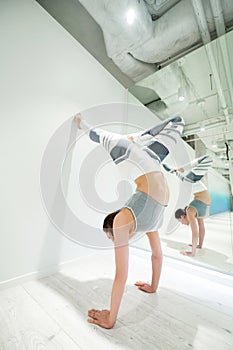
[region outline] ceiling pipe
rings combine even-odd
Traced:
[[[156,65],[182,52],[186,48],[190,48],[194,45],[200,42],[200,34],[193,13],[192,5],[190,0],[181,0],[174,6],[168,10],[160,17],[156,21],[152,21],[151,15],[144,0],[137,1],[133,0],[122,1],[112,0],[79,0],[80,2],[93,17],[97,23],[101,26],[103,33],[107,54],[119,68],[129,76],[134,81],[138,81],[144,76],[149,75],[152,70],[156,71]],[[129,25],[126,20],[126,13],[130,8],[134,9],[136,15],[134,23]],[[212,18],[210,26],[214,30],[214,22]],[[209,13],[212,13],[209,7]]]
[[[145,1],[148,5],[152,5],[156,3],[156,0],[145,0]]]
[[[211,0],[210,3],[214,18],[214,19],[217,35],[219,38],[221,35],[221,39],[219,39],[224,65],[223,64],[226,79],[229,91],[230,91],[230,100],[231,106],[233,103],[233,82],[230,64],[229,53],[229,52],[226,40],[226,36],[224,34],[226,33],[222,6],[220,0]]]
[[[154,13],[156,16],[158,13],[159,17],[163,11],[169,9],[181,0],[162,0],[158,1],[154,0],[144,0],[147,5],[148,5],[148,11],[149,9],[150,13]]]
[[[211,0],[210,3],[214,18],[215,25],[217,34],[218,37],[225,34],[225,26],[224,21],[223,12],[220,0]]]
[[[199,45],[201,38],[194,13],[192,4],[190,0],[162,0],[158,1],[142,0],[130,0],[124,1],[110,0],[78,0],[93,17],[97,23],[101,26],[103,33],[107,54],[119,68],[129,76],[133,81],[137,81],[150,74],[163,64],[180,55],[184,55],[184,50],[193,50]],[[214,20],[209,2],[205,0],[205,13],[203,17],[208,20],[207,36],[209,32],[214,32],[215,28]],[[232,20],[233,6],[233,0],[223,0],[223,12],[226,23]],[[135,21],[129,25],[127,21],[127,14],[129,10],[134,10],[135,14]],[[152,6],[156,6],[158,10],[151,13],[159,14],[158,19],[153,20],[149,9]]]
[[[228,108],[225,96],[222,87],[220,78],[213,51],[212,47],[209,43],[211,42],[211,39],[209,31],[202,0],[191,0],[196,17],[201,36],[203,44],[204,44],[209,62],[213,75],[217,92],[219,96],[219,98],[221,105],[227,124],[231,123],[230,122],[230,116],[228,112]]]
[[[196,16],[197,22],[201,36],[203,44],[208,44],[211,40],[207,22],[204,8],[201,0],[191,0],[194,11]]]
[[[157,71],[157,69],[154,65],[143,62],[136,59],[129,53],[125,52],[121,52],[123,53],[114,56],[114,62],[121,70],[124,73],[130,77],[136,82],[140,81],[149,76]]]
[[[195,124],[190,124],[186,127],[185,128],[184,133],[183,131],[183,136],[188,136],[193,134],[197,134],[199,135],[201,133],[200,128],[200,126],[197,126],[196,122]],[[207,131],[211,129],[219,129],[221,127],[225,127],[226,125],[226,120],[215,123],[205,125],[205,128]]]

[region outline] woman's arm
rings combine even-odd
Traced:
[[[128,267],[129,249],[128,245],[129,235],[129,225],[127,215],[123,215],[125,214],[121,212],[115,217],[113,226],[114,230],[115,259],[115,264],[116,268],[115,272],[115,276],[112,288],[110,310],[89,310],[88,315],[93,318],[88,320],[88,322],[93,323],[100,326],[108,329],[113,327],[116,321],[121,301],[123,295],[126,282],[128,274]]]
[[[157,291],[158,286],[161,273],[163,256],[161,246],[159,235],[160,234],[156,231],[154,232],[147,232],[147,234],[150,244],[152,253],[151,257],[152,269],[152,277],[151,284],[145,283],[141,281],[138,281],[134,284],[141,290],[149,293],[153,293]]]
[[[124,290],[128,274],[128,269],[129,249],[128,245],[129,237],[129,219],[125,211],[121,211],[115,218],[113,226],[114,232],[115,257],[115,277],[112,289],[111,299],[110,314],[110,321],[113,325],[116,320]]]
[[[198,218],[200,219],[197,219],[199,230],[199,243],[198,248],[202,248],[204,240],[205,234],[205,229],[204,220],[202,218]]]
[[[120,306],[121,301],[124,291],[125,285],[127,280],[128,272],[128,262],[129,250],[128,246],[125,246],[121,247],[115,247],[115,259],[116,269],[115,278],[113,284],[111,298],[110,314],[109,318],[110,324],[114,325],[115,322],[117,317]]]
[[[187,211],[187,216],[192,232],[192,252],[181,252],[181,254],[191,256],[195,256],[197,247],[199,234],[197,222],[196,215],[196,211],[194,208],[190,207]]]

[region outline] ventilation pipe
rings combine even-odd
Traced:
[[[93,17],[102,29],[108,56],[114,61],[116,65],[134,81],[138,81],[144,77],[149,75],[156,70],[156,65],[180,54],[185,50],[191,48],[200,42],[201,38],[196,21],[191,0],[182,0],[168,10],[157,20],[153,22],[147,6],[153,5],[151,1],[142,0],[138,1],[134,0],[121,1],[115,0],[79,0],[82,4]],[[208,24],[206,30],[207,34],[215,29],[212,13],[209,2],[205,0],[204,4],[205,14],[202,18],[207,18]],[[227,21],[233,17],[233,0],[222,0],[224,16]],[[135,13],[135,19],[133,23],[128,24],[126,18],[128,9],[133,9]],[[158,4],[166,6],[175,2],[161,1]]]
[[[230,116],[228,112],[228,108],[224,93],[222,87],[220,78],[213,51],[212,46],[209,44],[211,40],[204,9],[203,6],[202,0],[192,0],[192,3],[193,7],[196,17],[201,36],[203,43],[205,46],[206,51],[210,66],[211,70],[212,70],[213,76],[215,83],[216,88],[219,98],[224,115],[226,119],[226,123],[229,124],[230,122]]]
[[[156,0],[145,0],[146,3],[151,6],[156,4]]]
[[[220,0],[211,0],[210,3],[214,18],[215,25],[217,34],[218,37],[225,34],[225,27],[224,22],[223,11],[221,5]]]
[[[148,9],[151,14],[156,16],[159,15],[159,16],[167,10],[173,6],[181,0],[143,0],[146,2]]]
[[[146,61],[144,62],[139,59],[133,57],[132,51],[133,47],[143,45],[143,43],[153,37],[153,23],[144,1],[140,1],[130,0],[126,1],[110,0],[79,0],[82,4],[96,21],[102,29],[107,53],[108,55],[120,69],[134,81],[138,81],[142,79],[156,71],[155,65],[150,64]],[[127,21],[127,14],[129,10],[134,11],[135,15],[134,23],[129,24]]]
[[[233,103],[233,88],[231,68],[230,65],[229,52],[226,40],[225,31],[225,26],[223,14],[223,11],[220,0],[211,0],[210,2],[214,18],[214,19],[217,35],[219,38],[221,35],[221,39],[219,39],[219,42],[221,49],[223,60],[224,66],[223,64],[226,79],[229,91],[230,100],[231,106]]]
[[[140,81],[154,73],[157,69],[154,65],[143,62],[140,61],[136,59],[129,53],[123,52],[123,53],[116,55],[115,54],[112,58],[114,62],[121,70],[124,73],[133,79],[135,82]]]
[[[120,2],[116,0],[79,0],[82,4],[102,28],[106,47],[107,53],[121,70],[127,74],[132,80],[136,81],[156,70],[154,64],[163,61],[180,53],[186,48],[189,48],[201,40],[200,36],[193,13],[192,5],[189,0],[183,0],[173,7],[157,20],[152,22],[151,16],[144,1],[129,0]],[[133,7],[136,15],[134,23],[129,25],[126,20],[127,11]],[[214,30],[213,18],[209,29]],[[209,7],[208,12],[211,19],[211,11]],[[151,64],[150,68],[145,63]]]
[[[201,38],[200,35],[193,12],[191,3],[187,0],[182,0],[175,6],[168,11],[162,16],[160,18],[153,22],[153,34],[149,39],[138,45],[134,45],[130,51],[134,57],[142,61],[150,63],[159,63],[180,53],[184,48],[188,48],[199,42]],[[215,27],[212,19],[211,29]],[[210,8],[209,13],[210,15]]]

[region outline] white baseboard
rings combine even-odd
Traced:
[[[88,256],[97,255],[102,255],[108,253],[105,251],[103,252],[101,251],[97,253],[96,254],[96,250],[94,253],[90,253],[87,255],[79,257],[63,262],[59,264],[48,267],[41,270],[39,270],[29,273],[15,277],[11,279],[5,280],[0,282],[0,290],[13,287],[27,282],[33,280],[37,280],[48,276],[55,273],[59,272],[63,267],[76,264],[79,260],[85,257],[87,258]]]
[[[62,268],[74,265],[81,259],[90,257],[88,256],[110,254],[110,252],[106,251],[99,251],[97,254],[96,251],[87,255],[83,256],[67,261],[61,263],[57,265],[51,266],[42,270],[39,270],[10,279],[0,282],[0,290],[20,285],[29,281],[43,278],[55,273],[59,272]],[[233,287],[233,275],[228,274],[217,271],[203,267],[181,261],[177,259],[172,258],[165,256],[164,259],[164,264],[171,267],[185,271],[188,271],[194,275],[198,275],[210,280],[214,280],[217,282]],[[151,253],[148,251],[136,248],[137,247],[131,247],[131,252],[139,257],[147,260]]]

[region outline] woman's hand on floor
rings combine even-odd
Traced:
[[[155,293],[155,289],[149,284],[141,281],[137,281],[134,285],[138,287],[138,289],[139,289],[145,292],[150,293]]]
[[[192,252],[186,251],[181,251],[180,254],[187,256],[191,256],[191,257],[195,256]]]
[[[108,310],[102,310],[92,309],[88,311],[88,316],[92,318],[88,319],[88,322],[99,326],[103,328],[109,329],[113,327],[115,322],[110,322],[110,311]]]

